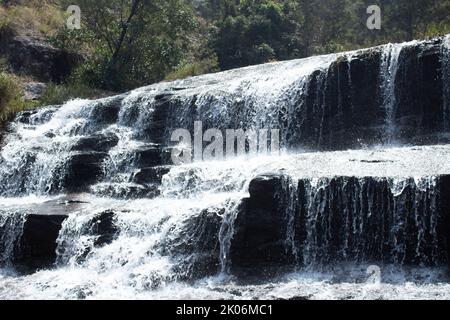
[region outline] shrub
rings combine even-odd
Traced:
[[[0,70],[0,126],[11,118],[15,113],[24,109],[25,105],[22,98],[23,95],[21,86],[15,77],[5,72]]]

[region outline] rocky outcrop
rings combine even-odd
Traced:
[[[445,134],[444,95],[443,88],[448,87],[448,80],[443,78],[444,62],[450,58],[442,53],[443,42],[440,38],[435,40],[397,45],[392,53],[389,46],[377,47],[339,56],[326,68],[316,70],[302,80],[297,81],[285,87],[281,97],[260,101],[253,101],[251,96],[245,96],[246,89],[228,92],[216,87],[216,78],[192,78],[176,84],[181,87],[170,86],[158,96],[157,105],[152,118],[166,119],[167,128],[187,128],[193,135],[193,123],[197,120],[203,121],[203,130],[214,128],[222,129],[273,128],[280,129],[282,144],[291,149],[332,150],[354,148],[391,142],[416,144],[420,145],[449,142]],[[236,70],[234,79],[238,85],[240,80],[244,89],[247,80],[245,71]],[[172,130],[158,132],[164,134],[164,141],[169,141]],[[385,69],[385,59],[391,59],[388,72]],[[268,66],[252,67],[263,73]],[[267,104],[274,104],[270,111],[263,108]],[[228,85],[227,78],[224,82],[224,88]],[[209,91],[204,92],[205,87],[210,87]],[[221,75],[226,79],[228,74]],[[256,84],[254,90],[259,89]],[[392,90],[385,89],[392,86]]]
[[[86,152],[107,152],[118,144],[119,139],[116,135],[112,134],[94,134],[96,135],[82,137],[72,146],[71,151]]]
[[[62,243],[67,240],[65,238],[59,239],[63,224],[71,214],[75,214],[88,203],[76,200],[76,196],[68,197],[50,201],[35,206],[29,210],[24,209],[20,212],[0,212],[11,221],[1,221],[0,226],[0,248],[4,249],[0,257],[0,265],[13,265],[18,272],[31,273],[41,269],[46,269],[54,267],[58,256],[64,256],[64,245],[58,248],[58,240]],[[108,210],[96,215],[84,224],[83,229],[79,231],[81,235],[93,237],[93,247],[101,247],[111,243],[119,233],[116,223],[116,212]],[[86,247],[85,252],[80,252],[78,258],[79,262],[85,258],[92,248]],[[16,228],[16,231],[3,229],[7,227]]]
[[[162,177],[170,171],[170,167],[168,166],[158,166],[154,167],[150,167],[139,169],[133,176],[132,180],[133,182],[138,184],[155,183],[161,183],[162,181]]]
[[[55,48],[41,39],[34,38],[15,34],[9,30],[3,30],[0,34],[0,55],[5,56],[9,63],[12,73],[32,76],[38,80],[44,82],[53,82],[57,83],[61,82],[69,76],[73,70],[83,59],[80,55],[63,51]]]
[[[444,106],[443,95],[443,76],[441,60],[446,58],[441,56],[440,41],[434,41],[420,47],[415,46],[405,48],[400,55],[400,60],[397,73],[397,84],[396,88],[397,100],[396,118],[398,123],[399,139],[400,142],[425,143],[433,143],[438,141],[435,136],[436,128],[443,128],[444,126],[442,114]],[[421,135],[421,139],[415,138],[411,141],[409,138],[416,135]]]

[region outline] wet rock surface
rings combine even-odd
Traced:
[[[419,183],[412,178],[403,182],[398,186],[389,178],[376,178],[338,177],[327,179],[321,179],[314,187],[309,180],[300,180],[296,187],[281,175],[266,175],[255,178],[250,185],[250,198],[244,200],[235,224],[235,232],[231,249],[233,268],[237,273],[251,273],[258,272],[265,275],[271,275],[274,271],[280,271],[280,267],[325,266],[341,261],[376,261],[380,263],[395,263],[409,265],[420,265],[437,266],[450,262],[450,253],[448,243],[450,235],[447,223],[450,216],[448,194],[449,175],[438,177],[438,183],[426,182]]]

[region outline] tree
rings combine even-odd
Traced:
[[[276,60],[295,58],[300,56],[301,39],[300,28],[303,17],[300,10],[300,6],[294,1],[262,0],[244,0],[234,5],[235,11],[233,15],[225,15],[223,20],[217,23],[217,31],[213,44],[219,58],[221,68],[226,69]],[[225,7],[232,9],[234,2]]]
[[[194,24],[192,11],[183,0],[71,0],[70,3],[80,6],[82,14],[82,20],[85,36],[78,40],[81,44],[94,42],[93,47],[94,51],[91,61],[83,66],[78,72],[77,76],[97,87],[110,90],[122,90],[127,89],[161,80],[181,59],[188,40],[187,35],[193,30]]]

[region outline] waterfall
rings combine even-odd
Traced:
[[[230,271],[230,265],[232,262],[229,257],[231,244],[234,234],[235,230],[234,226],[236,218],[238,211],[237,207],[239,204],[239,202],[232,202],[227,205],[225,211],[223,215],[222,221],[219,233],[220,253],[220,271],[222,275],[227,275]]]
[[[95,100],[73,100],[59,106],[49,106],[21,113],[10,123],[0,155],[0,297],[76,299],[94,298],[217,297],[235,297],[232,287],[238,288],[242,298],[259,298],[272,296],[260,288],[271,281],[282,287],[307,274],[337,272],[333,279],[341,280],[337,270],[343,265],[359,270],[373,264],[407,273],[410,267],[436,272],[448,263],[447,234],[449,200],[444,195],[448,193],[450,145],[437,145],[437,138],[447,133],[447,127],[436,126],[436,111],[427,108],[420,91],[429,87],[420,79],[407,79],[409,74],[422,74],[423,60],[431,67],[430,75],[442,72],[442,95],[443,117],[448,125],[448,40],[443,45],[435,41],[413,42],[249,67],[143,87],[117,96]],[[211,161],[195,161],[176,166],[171,163],[171,152],[180,145],[170,140],[174,129],[185,129],[192,135],[196,121],[201,121],[203,129],[280,130],[281,154],[252,154]],[[246,284],[257,278],[262,295],[252,293]],[[17,274],[3,276],[5,269],[15,270]],[[434,71],[437,52],[440,65]],[[391,146],[400,140],[407,145]]]
[[[19,252],[20,248],[20,240],[22,235],[23,229],[24,224],[26,220],[26,215],[22,212],[15,212],[17,211],[10,212],[0,209],[0,267],[12,267],[14,258]]]
[[[381,72],[381,84],[383,105],[386,113],[385,120],[385,141],[388,143],[395,143],[396,127],[395,123],[396,103],[396,80],[398,68],[399,58],[403,45],[389,44],[383,48],[380,68]]]
[[[438,229],[444,218],[438,210],[439,200],[438,181],[437,177],[426,177],[418,179],[404,178],[346,178],[301,179],[301,189],[287,187],[284,183],[278,193],[283,195],[281,213],[286,212],[287,218],[279,218],[286,224],[288,253],[294,256],[297,266],[299,261],[301,269],[315,270],[342,262],[355,262],[390,263],[399,265],[410,264],[438,266],[447,259],[441,252],[446,246]]]
[[[442,55],[441,59],[442,69],[442,74],[443,82],[442,80],[443,102],[443,121],[444,131],[447,131],[450,126],[450,87],[449,83],[450,79],[450,59],[449,61],[450,53],[450,35],[448,35],[443,39],[442,50]]]
[[[296,264],[299,264],[299,249],[296,243],[296,218],[297,220],[296,212],[296,208],[298,201],[298,187],[296,183],[288,177],[282,181],[282,189],[280,193],[275,196],[280,198],[281,202],[285,205],[282,209],[285,215],[284,220],[286,224],[286,230],[285,249],[288,254],[293,254]]]

